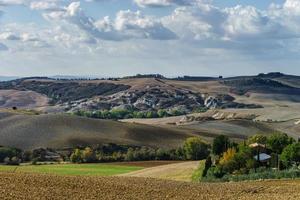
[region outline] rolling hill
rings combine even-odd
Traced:
[[[111,143],[168,148],[176,147],[181,144],[186,137],[198,135],[210,142],[218,134],[225,134],[236,140],[242,140],[258,132],[262,132],[267,134],[277,130],[287,133],[296,138],[300,136],[299,131],[300,109],[300,77],[275,73],[244,77],[216,78],[186,77],[171,79],[160,76],[153,76],[131,77],[114,79],[76,80],[60,80],[40,77],[26,78],[5,82],[0,82],[0,108],[5,109],[0,112],[0,145],[11,146],[27,149],[42,147],[65,148],[81,145],[90,145],[104,143]],[[87,110],[91,111],[116,108],[121,109],[127,108],[141,111],[182,109],[187,113],[192,113],[185,116],[151,119],[129,119],[122,122],[82,118],[64,114],[76,110]],[[29,112],[13,112],[7,113],[6,109],[14,106],[25,109],[40,111],[41,115],[35,115]],[[198,107],[207,107],[208,111],[204,113],[192,114],[193,109]]]
[[[74,147],[78,145],[89,145],[107,143],[125,144],[129,145],[159,147],[168,148],[180,146],[184,139],[192,135],[182,130],[178,130],[170,128],[166,128],[128,123],[124,123],[115,121],[99,120],[83,118],[72,116],[59,114],[37,115],[27,115],[3,114],[0,118],[0,145],[11,146],[26,149],[32,149],[41,147],[60,148],[65,148]]]

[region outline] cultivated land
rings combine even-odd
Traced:
[[[145,145],[148,146],[170,148],[179,146],[188,137],[193,136],[193,134],[188,132],[169,127],[162,127],[150,126],[128,123],[123,123],[115,121],[91,119],[67,115],[57,114],[56,115],[52,114],[45,115],[3,114],[0,118],[0,145],[17,147],[24,149],[32,149],[41,147],[62,148],[75,147],[79,145],[87,146],[88,145],[107,143],[125,144],[130,145],[141,146]]]
[[[269,199],[280,200],[285,199],[289,200],[300,199],[300,180],[278,181],[265,181],[251,182],[229,183],[202,183],[198,184],[173,181],[168,181],[145,178],[115,177],[88,177],[68,176],[64,177],[60,176],[34,174],[12,173],[6,173],[0,172],[0,199],[8,200],[9,199],[75,199],[150,199],[170,199],[174,200],[201,199],[213,200],[230,199],[255,200],[262,200]]]

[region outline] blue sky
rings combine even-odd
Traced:
[[[66,0],[0,0],[0,75],[30,76],[35,75],[85,75],[108,76],[122,76],[140,73],[159,73],[169,76],[183,75],[226,76],[252,74],[274,71],[300,75],[299,61],[300,47],[300,0],[294,0],[126,0],[84,0],[80,1]]]

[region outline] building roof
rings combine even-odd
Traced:
[[[266,161],[270,159],[271,157],[271,156],[265,153],[260,153],[259,156],[259,161]],[[255,158],[253,159],[258,160],[258,156],[257,155],[253,157]]]

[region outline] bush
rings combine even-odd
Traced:
[[[291,179],[300,178],[300,170],[298,169],[292,169],[279,171],[269,169],[271,170],[261,170],[260,172],[256,173],[252,173],[241,175],[226,175],[221,179],[224,181],[243,181],[248,180],[273,179],[280,179],[287,178]]]

